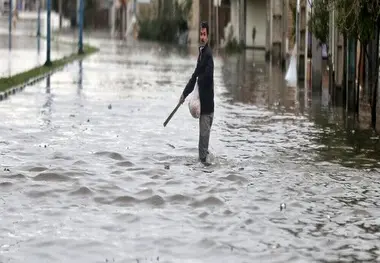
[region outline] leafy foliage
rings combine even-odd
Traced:
[[[313,2],[311,19],[308,21],[309,25],[308,25],[311,32],[320,42],[321,43],[326,43],[328,42],[329,32],[329,15],[328,0],[315,0]]]
[[[311,18],[309,21],[309,27],[314,36],[322,42],[326,44],[329,34],[329,13],[333,8],[336,12],[336,22],[338,30],[347,37],[357,39],[363,43],[367,43],[376,36],[376,26],[380,17],[380,0],[313,0],[313,13]]]
[[[374,39],[376,32],[376,26],[378,22],[380,13],[380,0],[337,0],[331,1],[332,6],[337,12],[337,20],[336,20],[339,31],[348,37],[357,39],[364,43],[368,43],[369,40]]]
[[[226,44],[225,43],[224,50],[227,51],[225,52],[230,54],[235,53],[240,53],[244,48],[244,44],[242,41],[240,44],[234,36],[234,32],[232,24],[229,24],[227,28],[226,27],[227,33],[226,31],[227,35]]]
[[[190,18],[192,5],[192,0],[179,1],[175,0],[163,0],[159,2],[158,14],[155,16],[150,15],[146,17],[141,17],[137,18],[140,30],[139,31],[139,38],[147,40],[157,41],[164,42],[175,42],[177,39],[179,33],[187,30],[188,28],[187,22]]]

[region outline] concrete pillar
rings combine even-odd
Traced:
[[[330,83],[329,87],[331,96],[335,97],[337,87],[341,87],[343,83],[344,61],[344,40],[342,35],[338,31],[336,24],[336,19],[337,13],[333,8],[330,12],[329,21],[329,35],[328,44],[329,46],[328,55],[331,60],[331,65],[329,69],[330,73]]]
[[[267,16],[266,46],[266,55],[267,59],[271,58],[275,60],[281,62],[283,69],[285,66],[286,56],[287,52],[288,34],[287,35],[288,25],[288,10],[289,0],[267,0],[266,4]]]
[[[377,92],[376,101],[377,99],[376,108],[376,121],[375,128],[378,133],[380,130],[380,100],[379,102],[380,96],[380,73],[378,70],[378,77],[377,75],[378,80],[377,87],[376,86]],[[380,37],[379,39],[377,52],[377,56],[379,54],[380,50],[379,51],[380,45]]]
[[[348,80],[348,84],[346,88],[346,111],[351,111],[349,112],[356,110],[356,106],[355,99],[356,101],[355,90],[356,86],[355,84],[356,74],[355,76],[356,68],[356,49],[356,40],[351,38],[348,42],[348,57],[347,55],[348,63],[348,75],[347,73]],[[376,49],[375,52],[373,52],[377,55]]]
[[[125,14],[124,12],[125,17],[125,21],[124,36],[127,37],[128,33],[128,27],[130,26],[129,24],[131,20],[129,18],[128,5],[129,7],[129,1],[127,1],[127,3],[125,5]]]
[[[213,0],[208,0],[208,22],[210,31],[211,31],[212,19],[212,6],[213,6],[212,4]],[[212,38],[208,39],[211,40],[211,39]]]
[[[335,88],[331,82],[335,82],[334,72],[335,68],[334,49],[334,44],[333,46],[334,40],[334,29],[335,23],[334,14],[335,10],[331,9],[329,13],[329,29],[328,48],[329,46],[328,53],[328,59],[331,60],[331,64],[329,66],[329,90],[331,98],[335,100]]]
[[[339,33],[339,32],[336,26],[334,29],[334,61],[335,61],[334,65],[335,85],[340,86],[342,86],[344,69],[343,67],[344,63],[344,40],[343,35]]]
[[[245,42],[246,37],[246,13],[246,0],[238,0],[239,4],[238,12],[239,22],[239,44],[243,44],[245,47],[246,41]]]
[[[216,1],[214,2],[216,2],[215,11],[215,18],[216,28],[215,32],[216,31],[215,38],[216,42],[215,40],[215,45],[216,49],[218,49],[220,44],[219,27],[219,6],[221,5],[218,3],[222,1],[218,0]]]
[[[191,12],[192,14],[190,24],[189,33],[189,37],[191,45],[198,45],[199,41],[199,37],[200,19],[200,1],[202,0],[193,0],[192,3],[192,8]]]
[[[272,22],[273,15],[272,14],[272,1],[274,0],[267,0],[266,3],[267,18],[266,29],[266,60],[270,60],[271,56],[272,47],[271,42],[272,44],[272,37],[273,33]]]
[[[297,50],[298,62],[298,80],[304,81],[306,76],[305,65],[307,62],[307,55],[306,51],[307,43],[307,13],[306,7],[307,3],[307,0],[298,0],[300,4],[299,7],[299,18],[297,23],[298,23],[298,36]]]
[[[63,1],[61,0],[59,0],[58,5],[59,3],[59,29],[62,29],[62,24],[63,16],[62,12],[64,11],[62,11],[63,5],[62,7]]]
[[[319,46],[319,42],[313,35],[312,37],[312,65],[312,90],[315,91],[320,91],[321,93],[322,81],[322,49],[320,45]]]
[[[77,26],[79,26],[79,12],[80,0],[77,0],[76,3],[76,18]]]
[[[284,12],[283,4],[283,0],[273,0],[271,1],[272,7],[272,12],[271,10],[272,16],[272,28],[271,33],[272,31],[272,37],[271,35],[272,42],[270,43],[272,51],[272,58],[276,60],[277,61],[282,59],[283,41],[284,38],[283,33],[284,30],[283,25],[283,10]]]
[[[247,42],[247,40],[246,42],[247,30],[247,1],[249,0],[242,0],[242,8],[243,6],[242,15],[242,28],[243,44],[245,48]]]
[[[309,46],[309,29],[308,25],[310,8],[309,0],[305,0],[305,18],[304,16],[305,22],[305,26],[304,24],[305,32],[305,43],[304,52],[305,56],[304,65],[304,80],[305,78],[304,88],[307,90],[309,83],[310,79],[308,79],[312,76],[309,76],[310,65],[308,56]]]
[[[116,18],[116,7],[115,0],[112,6],[110,11],[111,15],[110,16],[111,36],[114,37],[115,35]]]
[[[126,8],[124,4],[123,4],[121,8],[121,21],[120,38],[122,39],[126,31],[126,22],[127,24],[126,17]]]
[[[288,14],[289,8],[288,10],[289,4],[289,0],[283,0],[282,7],[282,62],[282,68],[285,69],[286,65],[286,57],[288,49],[288,33],[287,35],[288,29]]]

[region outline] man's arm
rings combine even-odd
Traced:
[[[193,90],[196,82],[196,78],[200,75],[198,74],[202,73],[204,70],[206,74],[211,74],[212,66],[213,63],[212,58],[208,51],[204,53],[202,57],[200,62],[197,65],[195,70],[187,84],[183,92],[183,96],[184,100]]]
[[[183,95],[183,99],[185,99],[193,90],[195,86],[196,82],[196,78],[193,73],[191,78],[189,80],[182,94]]]
[[[205,72],[206,74],[210,73],[207,71],[211,71],[211,68],[210,68],[212,61],[212,57],[209,51],[206,51],[203,55],[201,60],[197,65],[197,66],[193,74],[193,76],[198,77],[200,73]]]
[[[205,74],[203,75],[207,76],[211,76],[213,71],[214,65],[212,54],[210,54],[212,53],[208,54],[208,59],[205,66],[205,72],[204,70]]]

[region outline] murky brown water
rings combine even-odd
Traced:
[[[0,262],[272,262],[352,262],[380,260],[379,240],[380,206],[378,158],[373,157],[377,147],[375,143],[362,144],[362,151],[356,155],[347,129],[339,128],[336,118],[325,118],[319,107],[300,102],[304,95],[294,90],[287,91],[279,85],[273,85],[274,78],[268,83],[268,66],[257,57],[254,68],[248,58],[244,63],[247,74],[242,74],[241,65],[232,58],[224,66],[220,58],[215,58],[216,110],[210,148],[214,156],[212,166],[204,167],[197,162],[198,123],[190,116],[186,103],[176,114],[165,129],[162,124],[177,102],[180,94],[194,67],[195,59],[168,52],[158,46],[125,47],[106,41],[99,41],[101,52],[81,62],[76,62],[47,79],[0,103],[1,155],[0,201],[1,205]]]

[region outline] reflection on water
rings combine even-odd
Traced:
[[[51,94],[51,85],[50,81],[51,77],[52,76],[48,75],[45,80],[46,80],[46,100],[42,108],[40,113],[42,118],[43,124],[43,125],[47,127],[50,126],[51,122],[52,112],[53,94]]]
[[[41,48],[41,36],[38,36],[36,37],[37,41],[37,53],[40,54]]]
[[[17,26],[12,31],[12,37],[8,38],[8,22],[7,17],[0,15],[0,54],[1,58],[0,69],[0,77],[8,77],[28,70],[37,66],[43,65],[46,59],[46,54],[42,51],[46,50],[46,46],[47,42],[40,37],[35,37],[37,26],[36,20],[25,19],[21,19],[17,22]],[[72,47],[73,46],[56,42],[52,42],[51,51],[51,60],[59,59],[72,53]],[[9,49],[9,38],[12,42],[11,51]]]
[[[366,130],[360,129],[357,118],[354,114],[346,115],[344,107],[337,107],[327,111],[321,111],[312,118],[322,131],[316,140],[318,144],[324,145],[318,149],[321,159],[325,161],[334,162],[350,167],[361,168],[370,168],[379,167],[380,163],[380,149],[379,136],[372,130]]]
[[[278,114],[300,114],[314,122],[320,130],[315,138],[315,142],[321,145],[315,151],[319,153],[317,160],[321,160],[334,162],[351,167],[379,167],[380,163],[379,138],[371,129],[362,129],[355,115],[347,115],[344,108],[340,106],[329,105],[328,89],[324,88],[321,93],[304,89],[304,84],[300,83],[299,88],[287,87],[284,78],[285,74],[279,66],[265,61],[263,56],[257,51],[248,51],[244,54],[225,58],[225,63],[223,66],[223,78],[229,92],[225,95],[229,97],[231,102],[241,102],[269,109]]]
[[[260,54],[252,53],[243,58],[231,57],[224,61],[215,56],[215,118],[210,140],[213,164],[207,168],[197,162],[198,121],[191,117],[186,104],[180,108],[165,129],[162,124],[176,103],[195,66],[197,53],[180,51],[145,43],[138,46],[124,46],[105,39],[98,42],[102,51],[82,61],[73,63],[57,73],[0,103],[1,128],[0,212],[2,216],[0,236],[0,262],[208,262],[374,262],[379,259],[379,188],[376,149],[358,130],[354,133],[348,117],[341,114],[338,108],[326,108],[316,99],[310,100],[302,90],[288,89],[282,82],[283,74],[276,66],[265,64]]]
[[[81,58],[78,62],[79,67],[78,72],[78,95],[80,94],[82,89],[83,89],[83,61]]]

